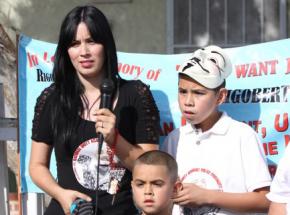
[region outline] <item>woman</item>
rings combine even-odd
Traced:
[[[118,76],[116,49],[114,39],[106,17],[96,8],[92,6],[83,6],[75,8],[67,14],[61,26],[59,40],[56,51],[53,72],[54,83],[43,91],[37,101],[33,123],[31,156],[29,168],[31,177],[38,186],[53,198],[47,209],[45,214],[68,214],[72,202],[79,198],[94,202],[97,189],[98,203],[98,214],[135,214],[136,210],[133,204],[130,187],[132,162],[140,155],[146,151],[158,149],[159,114],[153,98],[148,87],[140,81],[125,81]],[[106,108],[100,108],[101,84],[105,78],[112,80],[115,86],[112,101],[112,111]],[[52,150],[55,149],[57,169],[57,182],[49,171],[49,166]],[[98,172],[98,137],[97,133],[101,133],[104,138]]]

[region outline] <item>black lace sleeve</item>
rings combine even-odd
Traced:
[[[34,117],[32,123],[32,140],[34,140],[38,142],[43,142],[47,144],[52,145],[52,138],[53,140],[52,133],[52,129],[50,117],[51,116],[50,111],[51,113],[50,104],[49,106],[52,93],[54,89],[54,85],[52,85],[47,88],[43,90],[39,97],[37,99],[34,111]]]
[[[136,142],[139,143],[152,143],[159,144],[160,124],[159,126],[160,121],[159,112],[149,87],[142,82],[141,81],[137,81],[135,86],[136,88],[136,92],[137,96],[135,105],[137,110],[138,118],[136,125]]]

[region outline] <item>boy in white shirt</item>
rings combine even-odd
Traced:
[[[287,146],[282,158],[280,159],[277,170],[270,188],[270,192],[267,194],[267,198],[271,201],[269,212],[269,215],[278,215],[276,214],[283,215],[290,215],[290,146]]]
[[[183,116],[188,121],[186,125],[171,132],[166,139],[163,145],[163,150],[171,154],[177,161],[179,169],[179,176],[183,184],[183,189],[174,196],[172,201],[180,207],[174,207],[173,214],[242,214],[249,214],[257,212],[267,212],[270,203],[265,196],[268,192],[271,180],[267,165],[259,139],[255,131],[247,125],[231,118],[224,112],[219,112],[218,107],[226,100],[227,92],[225,85],[225,80],[232,71],[232,66],[228,57],[222,49],[216,46],[210,46],[203,49],[198,50],[179,68],[178,96],[179,106]]]

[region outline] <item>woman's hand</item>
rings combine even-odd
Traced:
[[[91,198],[88,196],[84,194],[74,190],[63,189],[63,190],[57,198],[56,200],[59,202],[65,214],[68,215],[70,214],[70,208],[73,202],[78,198],[79,198],[83,199],[87,201],[91,201]]]
[[[113,146],[115,140],[116,130],[115,132],[116,120],[116,116],[108,109],[104,108],[96,111],[95,116],[96,114],[96,122],[95,126],[97,134],[98,132],[103,134],[104,140],[109,146]]]

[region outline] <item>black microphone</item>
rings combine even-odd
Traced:
[[[110,110],[112,110],[112,104],[114,89],[115,88],[114,83],[111,79],[104,79],[101,86],[101,96],[100,109],[102,108],[106,108]],[[97,215],[98,213],[98,196],[99,178],[100,162],[100,158],[103,142],[104,138],[102,133],[98,132],[100,133],[97,134],[99,143],[98,148],[98,152],[97,173],[97,181],[96,179],[97,184],[96,186],[95,213],[93,214]]]
[[[100,109],[102,108],[106,108],[110,110],[112,110],[112,104],[114,88],[114,82],[110,79],[104,79],[101,86],[101,96]],[[103,141],[103,136],[100,132],[98,135],[99,145],[99,152],[101,152],[102,145]]]

